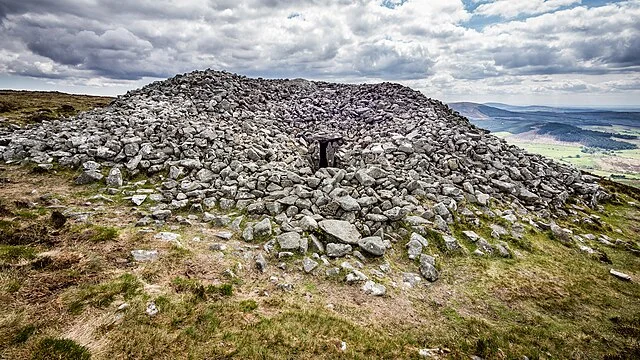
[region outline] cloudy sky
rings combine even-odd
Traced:
[[[117,95],[156,80],[197,69],[222,69],[256,77],[281,77],[350,82],[397,81],[444,101],[498,101],[517,104],[580,105],[640,105],[640,0],[615,1],[591,0],[195,0],[1,0],[0,5],[0,88],[57,90],[80,93]]]

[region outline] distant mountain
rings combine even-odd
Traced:
[[[534,131],[539,134],[550,136],[559,141],[578,142],[586,146],[615,150],[636,148],[636,146],[628,142],[620,141],[619,139],[631,140],[637,138],[634,136],[624,136],[610,132],[594,131],[582,128],[589,126],[605,126],[620,125],[630,127],[640,127],[640,112],[627,112],[600,110],[570,109],[539,106],[530,106],[522,107],[496,103],[490,103],[494,106],[468,102],[449,103],[451,108],[467,118],[477,126],[493,132],[508,132],[512,134],[517,134]],[[506,109],[494,107],[501,106]]]
[[[542,106],[535,105],[525,106],[518,106],[492,102],[490,103],[485,103],[484,105],[504,110],[518,112],[550,112],[559,113],[582,112],[594,111],[596,110],[585,108],[573,108]]]
[[[479,120],[487,120],[504,117],[509,118],[516,118],[521,117],[519,113],[481,104],[470,102],[457,102],[448,104],[453,110],[457,111],[462,115],[470,119]]]

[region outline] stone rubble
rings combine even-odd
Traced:
[[[439,278],[433,257],[422,252],[429,246],[424,229],[436,229],[442,234],[446,250],[465,253],[467,249],[452,234],[450,227],[460,215],[472,223],[480,221],[468,206],[491,214],[490,205],[497,204],[510,209],[493,215],[517,227],[522,214],[548,218],[549,212],[564,205],[569,198],[592,207],[607,195],[592,176],[581,174],[578,170],[517,148],[475,126],[443,104],[409,88],[391,83],[352,85],[300,80],[276,80],[254,79],[225,72],[208,70],[189,73],[151,84],[118,97],[109,107],[85,112],[72,119],[45,121],[36,126],[0,133],[0,155],[5,162],[30,162],[42,167],[55,164],[82,169],[76,184],[104,183],[112,195],[122,192],[137,206],[145,207],[137,226],[160,224],[185,210],[198,216],[175,217],[185,224],[201,219],[212,226],[234,230],[216,232],[218,238],[229,239],[235,235],[248,242],[263,242],[264,254],[289,254],[313,252],[337,259],[351,254],[361,260],[383,256],[403,237],[409,258],[417,263],[421,275],[431,282]],[[475,253],[511,257],[506,243],[490,243],[472,231],[464,231],[464,236],[478,247]],[[134,192],[127,181],[140,173],[157,179]],[[569,241],[572,234],[551,222],[550,229],[560,239]],[[493,223],[491,236],[496,239],[510,235],[506,228]],[[179,234],[160,232],[156,239],[179,243]],[[257,268],[264,271],[268,262],[261,252],[255,258]],[[304,257],[304,272],[312,272],[319,263]],[[377,294],[382,290],[367,282],[365,292]],[[355,269],[346,276],[363,282]],[[598,242],[611,245],[611,239],[599,237]],[[218,215],[238,211],[242,216]]]

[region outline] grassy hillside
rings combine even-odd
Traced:
[[[114,98],[83,95],[68,94],[57,92],[20,91],[6,90],[0,90],[0,126],[5,126],[11,124],[21,125],[41,122],[41,121],[73,116],[82,111],[89,110],[96,107],[101,107],[105,106],[111,102]]]
[[[1,165],[0,179],[0,357],[15,359],[67,358],[122,359],[236,358],[241,359],[324,358],[419,358],[421,349],[439,358],[468,359],[473,354],[488,359],[522,358],[631,359],[640,357],[640,250],[636,235],[640,230],[639,193],[619,185],[609,184],[618,197],[597,211],[572,204],[569,209],[578,215],[555,220],[578,234],[590,233],[620,240],[620,246],[589,242],[596,254],[587,254],[574,245],[566,245],[548,232],[525,225],[524,238],[507,240],[515,255],[509,259],[448,253],[438,246],[438,238],[431,238],[428,252],[436,255],[441,272],[438,282],[422,283],[410,288],[403,283],[404,272],[416,272],[416,264],[406,257],[405,241],[399,241],[383,259],[369,258],[362,264],[368,271],[389,263],[390,267],[379,281],[387,287],[387,295],[375,298],[344,282],[344,270],[337,275],[326,275],[324,266],[309,275],[302,272],[300,255],[278,260],[272,258],[265,274],[256,269],[252,258],[263,244],[243,242],[237,233],[227,242],[216,238],[217,227],[196,221],[174,220],[161,227],[146,229],[134,226],[138,216],[149,204],[136,209],[121,195],[102,194],[102,185],[73,186],[74,173],[66,170],[48,174],[33,173],[29,168]],[[489,238],[489,224],[498,223],[509,229],[511,225],[502,218],[483,217],[479,227],[458,220],[454,233],[469,229]],[[134,261],[131,250],[158,250],[158,258],[152,262]],[[180,234],[179,244],[161,241],[154,237],[160,230]],[[154,178],[128,185],[130,192],[154,187]],[[634,282],[622,281],[608,273],[612,268],[632,275]],[[571,219],[597,216],[599,223],[577,223]],[[346,261],[357,267],[357,258],[331,260],[334,267]],[[64,225],[55,221],[59,210],[69,217]],[[145,312],[152,301],[159,312],[152,317]],[[231,212],[231,219],[244,215]],[[462,242],[471,251],[474,244]],[[224,244],[211,250],[210,244]]]
[[[572,203],[553,220],[580,235],[606,236],[613,242],[585,241],[594,253],[585,252],[577,243],[563,242],[547,230],[532,227],[523,218],[521,230],[501,217],[483,212],[478,225],[467,223],[458,215],[452,233],[462,240],[462,230],[472,230],[490,239],[490,225],[500,224],[510,232],[504,239],[512,250],[511,258],[472,256],[476,244],[461,240],[470,253],[451,253],[443,249],[439,236],[430,237],[427,253],[436,255],[440,280],[407,286],[407,273],[417,273],[417,264],[406,256],[406,238],[396,242],[383,258],[340,258],[305,275],[300,254],[280,259],[271,256],[265,273],[257,270],[254,259],[263,242],[247,243],[239,238],[248,216],[240,212],[223,214],[238,222],[239,229],[221,228],[201,221],[202,214],[179,213],[164,225],[139,227],[135,222],[155,204],[150,200],[135,208],[128,197],[145,193],[159,185],[159,178],[130,178],[122,192],[111,196],[101,184],[77,186],[72,183],[78,172],[57,168],[45,174],[41,169],[5,164],[0,165],[0,359],[181,359],[226,358],[249,359],[424,358],[425,353],[436,359],[468,359],[473,355],[488,359],[603,359],[635,359],[640,357],[640,249],[637,237],[640,227],[639,191],[611,182],[604,183],[616,197],[596,210]],[[364,294],[360,284],[345,283],[345,262],[370,274],[380,272],[375,281],[386,286],[387,294],[379,298]],[[15,123],[28,123],[29,109],[62,107],[49,96],[50,104],[21,100],[22,110],[11,110]],[[151,261],[136,261],[132,250],[157,250],[157,258]],[[161,241],[155,236],[164,230],[181,236],[176,242]],[[634,281],[626,282],[609,274],[611,268],[629,274]],[[231,240],[220,240],[216,235],[221,230],[234,231]],[[86,108],[109,101],[87,97]],[[576,149],[563,149],[562,156],[573,156]],[[325,272],[332,267],[340,269],[336,275]],[[493,203],[493,209],[500,212],[501,204]],[[158,313],[149,315],[152,303]],[[80,96],[73,109],[80,110]],[[409,225],[399,223],[399,232]]]

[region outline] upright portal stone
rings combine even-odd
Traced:
[[[309,152],[311,158],[309,159],[314,168],[317,169],[329,167],[338,167],[339,160],[336,156],[337,148],[343,143],[342,136],[334,133],[324,133],[320,134],[316,134],[306,138],[306,139],[310,145]]]

